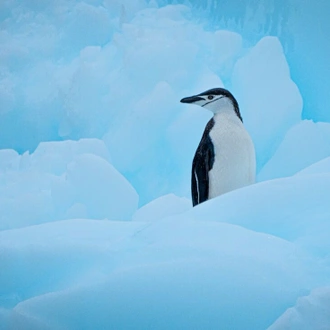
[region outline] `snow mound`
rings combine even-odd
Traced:
[[[288,309],[268,330],[311,330],[309,329],[318,330],[324,330],[328,328],[330,324],[330,287],[321,287],[323,288],[318,288],[312,291],[310,295],[304,297],[300,297],[294,307]]]
[[[57,175],[64,174],[66,167],[76,156],[87,153],[93,154],[111,162],[109,151],[102,140],[92,138],[90,139],[81,139],[77,141],[68,140],[55,142],[41,142],[30,157],[30,167],[44,172],[48,172]]]
[[[207,203],[202,204],[190,212],[194,219],[204,220],[208,214],[208,219],[213,221],[226,222],[242,226],[256,231],[278,236],[297,243],[317,255],[326,255],[330,245],[324,233],[330,231],[330,224],[328,220],[330,215],[330,211],[328,206],[330,179],[330,172],[307,175],[302,175],[262,182],[251,186],[234,191],[211,200]]]
[[[137,208],[138,204],[138,196],[135,190],[125,178],[109,163],[100,157],[90,154],[85,154],[77,157],[68,165],[65,177],[61,181],[60,193],[56,191],[56,198],[57,202],[62,199],[68,199],[62,202],[66,204],[71,196],[72,202],[84,204],[86,208],[88,217],[98,219],[106,218],[114,220],[130,220],[132,215]]]
[[[4,176],[2,175],[9,170],[17,170],[19,167],[19,163],[20,157],[18,153],[14,150],[10,149],[3,149],[1,150],[0,151],[0,176]]]
[[[330,157],[328,157],[324,159],[309,166],[301,171],[296,174],[298,175],[303,175],[321,173],[326,173],[330,171]]]
[[[192,207],[191,200],[183,197],[179,197],[173,194],[169,194],[156,199],[137,210],[132,219],[134,221],[145,221],[149,222],[152,221],[159,220],[166,217],[182,213],[188,210]]]
[[[314,123],[311,121],[305,120],[294,126],[287,132],[283,140],[279,146],[271,160],[265,165],[258,175],[258,179],[261,180],[276,178],[293,175],[304,168],[326,157],[330,156],[330,123]]]
[[[117,250],[128,248],[127,241],[137,230],[143,228],[144,224],[136,222],[127,222],[75,219],[55,222],[0,232],[1,260],[2,267],[0,279],[1,285],[0,302],[3,307],[10,308],[14,306],[20,301],[52,291],[63,290],[78,284],[96,280],[104,272],[112,270],[116,263],[120,262]]]
[[[109,162],[109,155],[103,141],[95,139],[86,139],[79,141],[47,142],[41,144],[32,155],[26,153],[20,156],[13,150],[1,150],[0,177],[0,230],[22,227],[62,219],[78,217],[87,217],[97,219],[130,220],[138,205],[138,195],[130,184]]]
[[[153,224],[76,220],[65,221],[8,231],[0,233],[1,249],[6,251],[7,260],[11,260],[3,270],[2,281],[1,286],[8,304],[15,305],[9,319],[9,327],[17,329],[107,328],[120,329],[146,328],[169,329],[189,329],[192,324],[197,328],[213,328],[221,324],[224,328],[240,329],[248,324],[254,329],[264,329],[283,313],[302,294],[310,288],[310,269],[306,265],[306,255],[297,249],[293,243],[265,234],[257,233],[234,225],[209,221],[193,221],[185,214],[158,221]],[[17,271],[26,260],[39,267],[32,267],[24,274]],[[36,274],[42,274],[45,282],[41,281]],[[235,317],[240,309],[240,317]]]
[[[255,143],[258,164],[260,168],[268,161],[282,140],[286,131],[300,120],[302,108],[302,98],[296,85],[291,78],[288,64],[284,55],[282,46],[277,37],[264,37],[243,57],[237,61],[232,75],[233,90],[236,94],[242,111],[242,117]]]

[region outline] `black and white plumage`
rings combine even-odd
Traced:
[[[193,160],[192,168],[191,187],[193,206],[197,205],[209,199],[238,188],[251,184],[255,182],[256,163],[254,146],[252,140],[244,127],[238,104],[235,98],[228,90],[221,88],[214,88],[194,96],[181,99],[181,103],[191,103],[199,105],[213,112],[213,117],[207,124]]]

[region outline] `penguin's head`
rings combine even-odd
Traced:
[[[226,109],[233,110],[242,122],[242,118],[240,114],[239,107],[237,101],[231,93],[227,90],[223,88],[214,88],[193,96],[187,97],[180,100],[181,103],[190,103],[198,105],[207,109],[216,114]]]

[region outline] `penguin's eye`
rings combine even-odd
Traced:
[[[215,96],[209,95],[208,98],[210,100],[212,100],[214,97]]]

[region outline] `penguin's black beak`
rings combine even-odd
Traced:
[[[190,96],[192,97],[187,97],[180,100],[181,103],[193,103],[198,101],[205,100],[201,97],[197,96]]]

